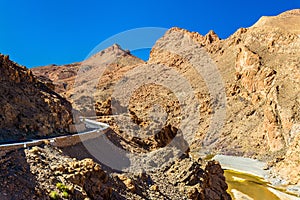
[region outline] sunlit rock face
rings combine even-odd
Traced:
[[[63,134],[69,133],[69,125],[73,123],[71,104],[66,100],[35,78],[31,71],[9,60],[9,56],[0,55],[0,72],[1,70],[0,83],[0,141],[18,140],[22,139],[35,138],[41,136],[45,136]]]

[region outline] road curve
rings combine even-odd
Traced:
[[[30,146],[34,146],[42,144],[46,140],[47,140],[55,145],[56,140],[57,141],[66,140],[77,137],[80,139],[95,133],[97,133],[96,137],[97,135],[98,137],[99,133],[103,133],[110,127],[108,124],[89,119],[83,118],[85,117],[80,117],[80,119],[85,125],[89,130],[75,134],[55,137],[48,137],[40,139],[37,139],[27,140],[23,142],[15,141],[13,141],[7,144],[1,144],[0,146],[0,150],[11,150],[21,148],[25,148]],[[85,138],[90,138],[91,137],[87,137]]]

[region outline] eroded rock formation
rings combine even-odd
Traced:
[[[70,132],[69,125],[73,124],[72,107],[70,103],[45,85],[37,79],[34,76],[31,71],[9,60],[9,56],[0,55],[0,69],[1,73],[0,82],[0,132],[0,141],[20,140],[25,139],[52,135],[65,134]]]

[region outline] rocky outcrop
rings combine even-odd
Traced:
[[[289,184],[295,185],[299,185],[300,183],[300,177],[299,170],[300,172],[300,167],[299,163],[300,163],[299,159],[300,149],[300,133],[299,124],[297,132],[293,138],[287,149],[285,156],[284,156],[279,159],[275,161],[273,169],[274,175],[279,174],[282,180],[286,181]]]
[[[87,196],[93,199],[108,199],[111,195],[111,188],[105,186],[108,180],[108,175],[101,169],[100,165],[95,163],[92,159],[86,159],[79,161],[73,161],[68,163],[64,165],[55,165],[50,167],[53,171],[55,175],[56,172],[57,174],[62,173],[66,180],[72,184],[80,187],[86,192]]]
[[[177,28],[170,29],[155,45],[152,49],[149,62],[156,63],[163,63],[178,70],[190,83],[194,87],[202,107],[207,108],[200,111],[202,117],[200,126],[199,135],[208,131],[209,122],[204,120],[211,116],[211,107],[205,86],[205,81],[199,77],[195,77],[195,73],[189,63],[196,61],[176,53],[175,49],[188,49],[190,42],[185,38],[189,38],[208,52],[218,68],[224,82],[227,98],[227,114],[224,127],[215,144],[216,151],[226,153],[253,156],[262,158],[268,155],[276,155],[278,151],[285,150],[292,126],[298,123],[297,112],[294,108],[299,108],[297,90],[299,83],[299,71],[296,66],[300,64],[298,57],[300,46],[299,36],[295,32],[296,28],[287,25],[283,30],[281,21],[284,17],[286,25],[290,23],[299,28],[299,15],[297,10],[268,19],[268,28],[259,22],[255,26],[248,28],[242,28],[225,40],[220,40],[211,31],[206,37]]]
[[[45,85],[37,79],[34,76],[31,71],[9,60],[9,56],[0,55],[0,68],[1,72],[0,83],[0,88],[1,92],[0,97],[0,141],[19,140],[30,138],[35,138],[45,136],[61,134],[65,134],[70,132],[69,127],[73,122],[72,111],[72,107],[70,103]]]
[[[1,162],[0,169],[1,172],[0,177],[0,181],[3,183],[0,189],[0,198],[5,200],[12,199],[39,199],[39,195],[34,193],[36,185],[36,178],[32,175],[30,171],[30,167],[27,163],[26,157],[24,151],[18,151],[10,152],[0,151],[0,164]]]
[[[170,183],[175,186],[173,187],[178,187],[181,192],[186,195],[188,199],[205,199],[209,200],[224,199],[231,199],[230,195],[226,191],[228,187],[225,181],[224,173],[219,163],[214,161],[209,161],[204,168],[200,163],[196,162],[189,158],[185,158],[177,161],[166,171]]]
[[[0,194],[1,199],[22,199],[26,198],[31,199],[83,199],[87,198],[92,199],[109,199],[112,193],[112,189],[108,184],[109,177],[103,170],[100,165],[95,163],[92,159],[77,160],[63,155],[61,151],[55,148],[49,146],[41,147],[35,146],[30,149],[11,152],[6,153],[5,158],[1,157],[1,172],[0,179],[6,185],[0,189],[1,193]],[[17,174],[19,176],[10,176],[9,173]]]
[[[74,83],[74,80],[79,69],[80,65],[80,63],[76,63],[72,64],[63,66],[51,65],[42,67],[38,67],[34,68],[31,69],[34,75],[41,81],[56,92],[62,95],[62,96],[67,94],[65,93],[72,88]]]
[[[262,65],[260,57],[255,53],[251,51],[245,47],[242,47],[237,55],[236,64],[236,81],[244,88],[245,88],[248,94],[252,94],[251,100],[254,105],[258,103],[259,99],[263,99],[268,102],[263,106],[264,108],[263,114],[264,116],[263,126],[263,130],[266,134],[269,146],[271,151],[277,151],[283,149],[285,144],[283,136],[280,129],[280,121],[278,121],[277,112],[277,107],[276,103],[269,99],[266,95],[267,94],[271,96],[274,92],[273,87],[274,89],[274,82],[277,72],[273,69]]]
[[[224,42],[229,44],[229,48],[239,48],[235,63],[236,69],[236,81],[235,86],[240,94],[237,96],[242,96],[251,103],[246,107],[251,108],[253,114],[260,115],[263,119],[261,123],[257,120],[256,124],[262,128],[256,130],[266,136],[262,139],[267,139],[267,143],[270,151],[286,150],[287,142],[290,138],[290,132],[293,125],[298,123],[298,119],[292,116],[298,115],[293,108],[298,107],[297,98],[298,100],[297,90],[299,82],[299,71],[294,67],[299,64],[299,60],[296,55],[300,52],[300,42],[299,38],[295,33],[295,29],[300,26],[299,19],[297,24],[295,19],[300,17],[297,10],[290,11],[276,17],[264,17],[252,27],[245,29],[241,29],[231,37]],[[282,19],[284,19],[286,27],[283,29]],[[239,45],[232,45],[234,41],[239,41]],[[257,131],[251,131],[253,136]],[[295,25],[293,29],[289,24]],[[294,13],[292,16],[288,13]],[[295,87],[291,87],[292,83]]]

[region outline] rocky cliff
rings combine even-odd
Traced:
[[[299,114],[300,106],[299,102],[300,74],[299,68],[300,42],[299,30],[300,26],[300,10],[291,10],[274,17],[262,17],[256,24],[249,28],[241,28],[228,38],[224,40],[219,39],[215,33],[211,31],[205,36],[178,28],[170,29],[155,45],[152,49],[149,62],[156,63],[163,63],[181,72],[189,81],[198,95],[201,106],[208,109],[201,110],[201,123],[197,134],[205,140],[205,135],[209,130],[209,117],[216,107],[203,99],[209,99],[208,90],[205,86],[205,80],[195,76],[189,66],[196,61],[191,57],[179,55],[175,52],[189,50],[194,56],[197,49],[191,49],[185,38],[189,38],[203,47],[211,57],[222,77],[226,93],[226,116],[223,127],[213,142],[208,145],[197,148],[203,141],[197,140],[193,149],[200,150],[204,148],[211,152],[252,157],[270,161],[275,160],[276,171],[293,184],[299,183],[298,164],[300,158],[296,156],[299,149],[297,145],[299,130]]]
[[[182,29],[174,28],[168,31],[164,37],[157,42],[152,51],[149,62],[162,62],[181,71],[195,86],[199,96],[205,96],[208,89],[204,87],[199,87],[204,81],[199,78],[193,76],[193,72],[187,67],[192,61],[183,57],[177,56],[165,50],[167,45],[177,47],[183,49],[188,49],[188,44],[184,45],[184,38],[187,37],[191,38],[203,46],[210,55],[222,76],[226,92],[226,117],[224,127],[221,131],[221,134],[214,146],[217,151],[228,151],[228,153],[239,153],[250,156],[261,155],[267,152],[275,152],[284,149],[292,139],[291,132],[291,128],[299,123],[298,115],[299,107],[299,71],[298,67],[299,63],[300,40],[299,36],[295,33],[294,28],[290,31],[287,27],[284,29],[275,22],[283,17],[286,24],[293,23],[293,27],[299,27],[299,16],[298,11],[292,11],[282,14],[278,17],[267,20],[272,26],[266,25],[259,22],[254,26],[249,28],[242,28],[225,40],[220,40],[212,31],[205,36],[202,36],[197,33],[192,33]],[[208,129],[202,128],[198,133],[205,133]],[[211,107],[209,104],[201,102],[204,107]],[[209,111],[200,113],[205,116]]]
[[[70,132],[69,125],[73,123],[72,112],[72,107],[70,103],[45,85],[37,79],[34,76],[31,71],[9,60],[9,56],[0,55],[0,69],[1,73],[0,82],[0,88],[1,92],[0,97],[0,141],[3,142],[13,140],[21,140],[31,138],[37,138],[43,136],[55,135],[60,134],[65,134]]]

